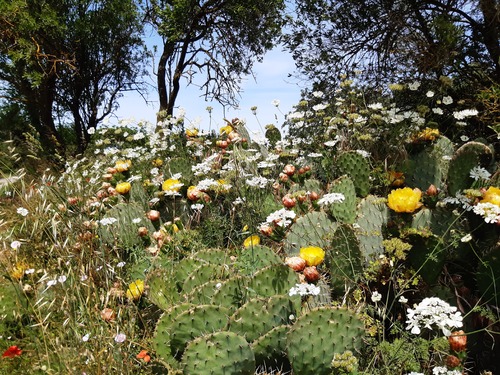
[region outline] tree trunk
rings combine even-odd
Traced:
[[[485,46],[493,62],[495,69],[495,76],[494,78],[496,83],[500,83],[500,47],[499,43],[500,29],[500,17],[499,15],[500,9],[498,9],[497,1],[493,0],[479,0],[479,7],[483,15],[484,21],[481,32]]]
[[[32,124],[40,135],[40,142],[45,152],[57,158],[57,156],[65,158],[65,145],[59,133],[56,128],[53,116],[53,106],[55,95],[56,76],[52,75],[47,77],[40,83],[39,87],[33,88],[30,83],[26,82],[23,89],[27,96],[26,107]]]

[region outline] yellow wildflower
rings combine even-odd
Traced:
[[[244,241],[244,247],[247,248],[259,245],[260,243],[260,237],[256,235],[254,235],[247,237]]]
[[[438,129],[428,127],[423,130],[417,133],[412,136],[412,140],[413,142],[434,141],[440,134]]]
[[[489,187],[483,195],[482,199],[479,203],[490,203],[495,205],[500,206],[500,188],[494,187]]]
[[[126,295],[128,299],[133,300],[138,300],[142,295],[144,291],[144,281],[139,279],[130,284],[126,292]]]
[[[122,182],[117,184],[115,190],[120,194],[127,194],[131,189],[131,184],[128,182]]]
[[[388,206],[396,212],[401,213],[411,213],[413,212],[422,206],[422,204],[420,201],[422,193],[419,189],[412,189],[408,187],[394,190],[388,195]]]
[[[10,272],[10,276],[15,279],[18,280],[22,279],[23,275],[24,277],[25,272],[28,268],[28,266],[23,262],[17,262],[12,268]]]
[[[190,129],[186,129],[186,135],[189,137],[196,137],[198,134],[199,130],[197,128],[194,128]]]
[[[117,172],[122,172],[129,171],[127,170],[131,167],[132,163],[130,160],[118,160],[115,165],[115,168]]]
[[[182,186],[183,185],[178,179],[174,179],[172,178],[163,182],[162,186],[162,190],[166,192],[178,192]]]
[[[325,257],[325,252],[322,248],[315,246],[308,246],[310,247],[305,247],[300,249],[300,257],[306,261],[307,266],[316,266],[322,263]]]

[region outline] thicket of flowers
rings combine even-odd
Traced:
[[[35,179],[28,179],[21,170],[5,171],[22,177],[1,186],[2,219],[0,348],[4,351],[0,366],[3,372],[52,374],[171,373],[203,374],[189,355],[195,352],[211,364],[203,340],[215,340],[219,330],[249,349],[232,361],[243,367],[225,374],[310,372],[320,374],[456,374],[497,370],[499,318],[498,306],[500,202],[500,180],[494,148],[499,143],[494,127],[478,134],[474,129],[476,118],[489,115],[452,96],[452,83],[445,78],[434,88],[421,88],[419,82],[391,86],[384,95],[370,95],[345,78],[332,101],[325,101],[323,92],[315,91],[288,115],[283,132],[268,124],[264,136],[251,137],[240,119],[227,120],[217,132],[205,133],[180,116],[155,123],[124,123],[96,129],[86,153],[67,163],[62,173],[46,172]],[[313,335],[335,330],[334,321],[342,322],[346,315],[350,319],[342,334],[348,339],[326,358],[314,340],[295,340],[314,328]],[[233,316],[242,313],[241,320],[266,320],[258,314],[249,317],[251,303],[280,307],[281,318],[257,335]],[[179,332],[185,311],[194,315],[202,311],[208,322],[215,316],[225,324]],[[283,336],[267,346],[268,358],[257,355],[279,326]],[[235,291],[235,280],[249,280],[230,303],[222,299]],[[15,150],[9,142],[4,146],[9,158],[15,158]],[[273,267],[278,270],[259,282],[252,282]],[[315,319],[316,314],[332,314],[330,320]],[[268,289],[257,289],[271,278]],[[281,315],[285,306],[296,306]]]

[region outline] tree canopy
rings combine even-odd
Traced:
[[[157,65],[157,79],[160,107],[160,111],[164,111],[168,115],[172,114],[181,85],[181,78],[185,76],[188,84],[193,82],[194,75],[201,74],[206,76],[199,80],[202,91],[206,98],[214,99],[223,104],[236,105],[241,75],[251,74],[253,63],[262,58],[263,54],[271,48],[279,35],[284,21],[284,0],[150,0],[148,7],[149,18],[162,38],[161,55]]]
[[[25,107],[31,123],[40,135],[41,142],[47,151],[64,155],[64,142],[58,129],[61,123],[56,122],[54,118],[72,118],[74,130],[80,150],[84,148],[88,137],[88,129],[94,127],[115,108],[119,93],[132,87],[140,75],[143,58],[141,54],[141,34],[142,26],[135,2],[131,0],[107,0],[103,1],[89,0],[15,0],[0,2],[0,76],[4,98],[10,101],[17,101]]]
[[[481,72],[496,82],[500,83],[500,48],[499,44],[500,20],[497,0],[491,0],[348,0],[331,1],[323,0],[305,0],[296,2],[296,17],[285,40],[296,61],[298,69],[309,79],[325,84],[332,81],[332,75],[359,69],[379,81],[395,81],[399,78],[439,77],[440,75],[465,76]]]

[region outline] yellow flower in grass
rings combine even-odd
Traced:
[[[177,193],[183,185],[178,179],[171,178],[163,182],[162,186],[162,190],[166,192],[173,193]]]
[[[131,189],[131,184],[128,182],[122,182],[117,184],[115,190],[120,194],[127,194]]]
[[[138,300],[142,295],[144,291],[144,281],[139,279],[130,284],[126,292],[126,295],[128,299],[133,300]]]
[[[316,266],[322,263],[325,257],[325,252],[322,248],[315,246],[308,246],[310,247],[305,247],[300,249],[300,258],[304,259],[306,262],[307,266]]]
[[[115,165],[115,167],[116,171],[121,173],[122,172],[129,171],[127,170],[131,167],[132,163],[130,160],[118,160]]]
[[[260,237],[256,235],[254,235],[247,237],[244,241],[244,247],[247,248],[259,245],[260,243]]]
[[[22,279],[25,273],[25,272],[28,268],[27,264],[23,262],[17,262],[12,268],[10,272],[10,276],[15,279],[18,280]]]
[[[396,212],[401,213],[411,213],[413,212],[422,206],[422,204],[420,201],[422,193],[419,189],[412,189],[407,187],[399,189],[393,190],[388,197],[388,206]]]
[[[494,187],[489,187],[483,195],[482,199],[479,203],[490,203],[495,205],[500,206],[500,188]]]

